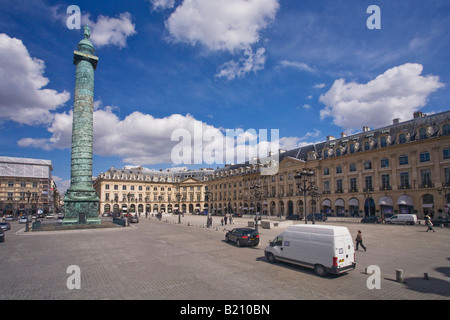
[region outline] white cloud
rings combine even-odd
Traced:
[[[151,2],[153,10],[157,10],[155,11],[169,9],[174,7],[174,0],[148,0]]]
[[[278,0],[184,0],[182,4],[172,14],[166,22],[166,27],[170,34],[171,39],[177,42],[186,42],[193,45],[200,43],[212,50],[225,50],[231,52],[238,50],[245,50],[260,40],[260,31],[273,21],[279,6]]]
[[[49,84],[49,79],[44,76],[45,64],[42,60],[31,57],[26,47],[20,39],[12,38],[5,34],[0,34],[0,120],[11,120],[19,123],[31,125],[34,124],[44,124],[51,123],[53,117],[51,112],[63,105],[70,99],[70,94],[65,91],[60,93],[55,90],[44,88]]]
[[[286,67],[291,67],[297,69],[301,71],[305,71],[313,73],[317,72],[312,68],[310,67],[306,64],[302,62],[292,61],[283,60],[282,62],[281,60],[281,66]]]
[[[135,34],[136,34],[135,25],[132,21],[131,15],[127,12],[120,14],[118,18],[99,15],[96,22],[92,21],[89,14],[82,16],[82,24],[88,24],[91,29],[91,40],[94,46],[100,47],[108,45],[114,45],[122,48],[126,46],[127,38]]]
[[[155,118],[151,115],[138,112],[133,112],[122,120],[114,113],[112,107],[94,110],[94,153],[103,156],[119,156],[124,162],[136,165],[148,165],[172,163],[176,165],[185,164],[220,164],[248,160],[258,155],[266,156],[272,145],[265,140],[258,136],[258,132],[250,130],[246,131],[239,129],[232,131],[235,135],[230,136],[227,131],[207,124],[196,119],[192,116],[175,114],[162,118]],[[53,135],[47,139],[24,138],[18,142],[19,146],[40,148],[46,150],[70,148],[71,144],[72,113],[55,114],[55,120],[47,130]],[[187,158],[179,157],[178,151],[184,145],[189,154]],[[272,148],[278,151],[278,141]],[[181,158],[187,162],[176,162]]]
[[[428,103],[428,97],[431,93],[444,86],[435,75],[422,76],[423,66],[419,64],[407,63],[388,70],[374,79],[365,84],[359,84],[355,82],[346,83],[344,79],[338,79],[326,93],[320,96],[319,100],[327,106],[321,110],[321,118],[332,117],[333,123],[349,131],[361,130],[362,126],[379,127],[391,124],[394,118],[405,120],[412,118],[413,113]]]
[[[266,49],[260,47],[255,53],[250,49],[246,50],[244,54],[246,58],[241,58],[239,62],[232,60],[223,64],[219,69],[215,77],[221,78],[225,78],[228,80],[232,80],[236,78],[243,78],[248,74],[252,72],[256,73],[258,70],[262,70],[264,67],[266,58],[264,54]]]
[[[314,85],[314,88],[317,89],[321,89],[325,87],[326,85],[323,83],[318,84]]]

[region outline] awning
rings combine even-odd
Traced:
[[[402,205],[413,206],[413,201],[411,197],[407,195],[402,195],[397,201],[397,205]]]
[[[359,206],[359,202],[358,199],[354,198],[353,198],[349,200],[349,206],[354,206],[358,207]]]
[[[384,196],[380,198],[378,202],[378,205],[389,206],[393,206],[393,202],[392,198],[387,196]]]
[[[344,207],[344,200],[342,199],[337,199],[335,202],[335,206]]]
[[[423,204],[422,207],[425,208],[431,208],[435,205],[431,204]]]
[[[326,206],[331,207],[331,201],[329,199],[325,199],[322,203],[322,206]]]

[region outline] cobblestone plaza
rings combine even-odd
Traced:
[[[213,228],[205,228],[206,217],[185,215],[178,225],[178,215],[164,215],[160,222],[151,216],[130,227],[92,230],[37,232],[24,233],[24,226],[12,221],[12,229],[6,232],[6,241],[1,244],[0,277],[0,300],[18,299],[69,300],[75,299],[174,300],[285,300],[350,299],[389,300],[393,299],[448,300],[450,296],[450,259],[449,228],[435,227],[436,233],[427,233],[424,225],[408,226],[374,225],[336,221],[322,222],[327,224],[346,225],[354,236],[357,230],[362,230],[367,252],[356,251],[357,266],[355,270],[339,276],[317,277],[312,270],[282,263],[269,264],[264,257],[264,246],[285,228],[260,229],[261,244],[254,248],[240,248],[224,242],[225,230],[247,225],[250,218],[235,218],[233,225],[221,226],[219,217],[213,217]],[[380,267],[380,289],[368,289],[367,283],[371,274],[365,274],[366,268],[373,265]],[[81,274],[80,289],[69,289],[67,283],[71,274],[67,272],[68,266],[78,266]],[[396,281],[396,269],[403,269],[404,283]],[[429,280],[424,279],[425,272]]]

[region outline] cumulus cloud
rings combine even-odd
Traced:
[[[421,64],[407,63],[392,68],[365,84],[359,84],[355,82],[346,83],[345,79],[338,79],[326,93],[320,96],[319,101],[327,106],[320,112],[321,118],[332,117],[333,123],[351,132],[362,128],[362,126],[379,127],[391,124],[394,118],[405,120],[412,118],[413,113],[427,104],[429,95],[445,85],[439,81],[439,77],[430,75],[422,76],[423,67]]]
[[[258,151],[263,152],[265,157],[272,147],[266,143],[268,139],[259,139],[258,133],[253,131],[235,130],[232,135],[226,130],[209,125],[189,115],[174,114],[163,118],[156,118],[151,115],[138,112],[134,112],[121,120],[113,111],[114,107],[107,107],[94,111],[94,153],[103,156],[119,156],[124,162],[139,165],[149,165],[171,163],[176,165],[183,164],[220,164],[232,162],[245,161],[259,155]],[[54,121],[48,130],[52,135],[49,139],[43,139],[25,138],[18,141],[19,146],[40,148],[45,150],[71,148],[72,111],[55,115]],[[278,150],[278,146],[274,145],[274,150]]]
[[[169,34],[169,39],[174,42],[187,43],[194,46],[200,44],[213,51],[225,51],[234,54],[241,54],[245,57],[236,60],[232,60],[223,64],[219,69],[216,77],[230,80],[243,77],[252,72],[256,72],[264,68],[265,62],[264,48],[259,48],[255,53],[251,47],[260,41],[261,31],[273,21],[279,8],[278,0],[184,0],[169,17],[165,24]]]
[[[126,46],[127,38],[135,34],[136,34],[135,25],[132,21],[131,15],[127,12],[119,14],[119,17],[110,17],[99,15],[96,22],[92,21],[89,14],[82,15],[82,24],[88,24],[91,29],[91,40],[94,45],[98,47],[109,45],[114,45],[122,48]]]
[[[174,41],[181,42],[186,42],[194,45],[199,42],[212,50],[226,50],[232,52],[235,50],[244,50],[249,48],[249,46],[258,42],[260,37],[260,31],[268,25],[274,19],[279,6],[278,0],[184,0],[182,4],[172,14],[166,22],[166,27]]]
[[[70,94],[65,91],[61,92],[51,89],[45,88],[49,83],[49,79],[44,76],[45,64],[42,60],[31,57],[26,47],[20,39],[12,38],[5,34],[0,34],[0,120],[11,120],[23,124],[32,125],[47,124],[52,122],[53,116],[51,112],[63,105],[70,99]]]

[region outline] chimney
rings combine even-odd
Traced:
[[[335,137],[331,135],[329,135],[326,137],[327,141],[330,141],[335,140]]]
[[[370,130],[368,126],[363,126],[362,130],[363,128],[363,132],[367,132],[370,131]]]
[[[413,113],[413,118],[419,118],[424,117],[427,115],[423,113],[424,112],[418,111]]]
[[[393,119],[393,124],[399,124],[400,120],[400,118],[397,118]]]
[[[343,138],[347,137],[347,134],[344,132],[343,131],[340,135],[341,138]]]

